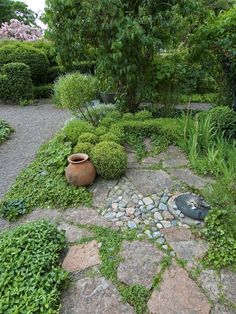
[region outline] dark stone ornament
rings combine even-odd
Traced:
[[[175,198],[175,202],[178,209],[179,210],[185,215],[191,218],[198,220],[203,220],[209,212],[210,208],[209,204],[208,204],[199,196],[195,194],[187,193],[186,194],[182,194]]]

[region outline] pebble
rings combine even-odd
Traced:
[[[151,233],[150,230],[147,230],[144,232],[151,240],[153,237]]]
[[[164,250],[168,250],[168,246],[167,245],[163,245],[162,247]]]
[[[171,227],[171,222],[169,221],[162,221],[162,224],[164,228],[168,228]]]
[[[177,209],[175,212],[178,216],[181,214],[181,211]]]
[[[186,216],[182,213],[180,213],[179,216],[180,218],[184,218]]]
[[[135,208],[126,208],[126,213],[129,217],[130,216],[134,215],[135,211]]]
[[[153,200],[149,197],[145,197],[143,200],[143,201],[145,205],[149,205],[153,204]]]
[[[128,224],[127,224],[130,229],[134,229],[138,227],[137,226],[133,221],[128,221]]]
[[[163,220],[163,219],[162,215],[158,212],[155,212],[154,214],[154,218],[159,221]]]
[[[172,220],[175,218],[168,212],[170,211],[163,211],[162,215],[163,215],[164,220]]]
[[[168,196],[162,196],[160,201],[162,201],[160,202],[166,204],[169,198]]]
[[[145,219],[144,222],[145,225],[149,225],[149,220]]]
[[[116,214],[116,218],[120,218],[124,216],[125,213],[123,212],[119,212]]]
[[[152,204],[147,206],[147,210],[150,211],[154,208],[154,205]]]
[[[158,207],[157,209],[156,207],[152,209],[151,212],[154,213],[158,211]]]
[[[117,221],[116,224],[117,227],[123,227],[123,222],[121,221]]]
[[[168,209],[166,204],[162,203],[161,202],[158,208],[159,208],[159,209],[164,211]]]
[[[108,212],[110,213],[107,213],[104,215],[106,219],[114,219],[116,217],[116,213],[112,212]]]
[[[144,205],[143,201],[141,200],[139,200],[138,205],[142,206],[143,205]]]
[[[162,224],[158,223],[157,222],[157,226],[156,224],[157,228],[162,229],[163,228]]]
[[[157,238],[161,236],[161,232],[157,231],[156,231],[154,232],[153,233],[153,238]]]
[[[163,245],[165,242],[164,238],[159,238],[156,240],[158,244]]]
[[[112,203],[112,209],[116,210],[117,208],[118,210],[118,203]]]

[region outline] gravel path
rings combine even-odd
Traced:
[[[53,136],[53,134],[63,126],[66,120],[70,118],[70,113],[67,111],[55,108],[49,101],[42,101],[37,105],[25,107],[10,105],[6,105],[0,104],[0,117],[8,122],[15,130],[15,131],[7,141],[0,146],[0,200],[15,180],[20,171],[32,161],[40,145],[45,142]]]

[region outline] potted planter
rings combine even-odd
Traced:
[[[101,76],[99,80],[100,95],[102,100],[105,104],[113,104],[115,103],[116,87],[112,78],[111,77],[107,77]]]
[[[79,153],[78,154],[74,154],[68,157],[68,160],[69,164],[66,169],[65,172],[67,180],[67,181],[73,185],[78,186],[86,186],[91,184],[94,182],[96,175],[96,170],[94,166],[90,160],[87,154]]]

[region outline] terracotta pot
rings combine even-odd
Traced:
[[[89,185],[94,182],[96,175],[96,171],[94,166],[91,161],[88,160],[88,156],[89,155],[80,153],[78,154],[74,154],[68,157],[68,160],[69,164],[66,169],[65,171],[68,182],[74,185],[79,186],[85,186]]]

